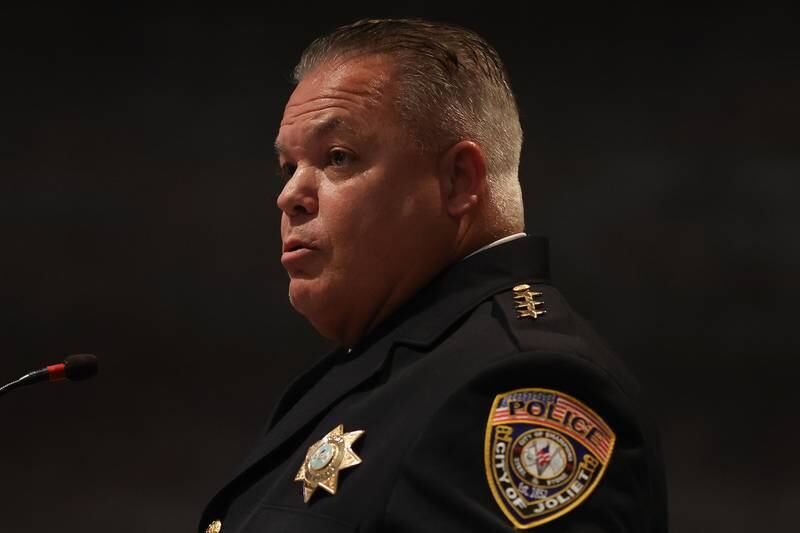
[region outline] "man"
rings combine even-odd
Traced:
[[[293,383],[278,404],[259,443],[243,467],[209,504],[202,518],[201,531],[250,532],[510,531],[541,526],[540,531],[666,531],[665,489],[657,439],[640,402],[634,381],[548,282],[546,241],[523,234],[523,209],[517,172],[522,136],[515,102],[499,57],[492,47],[472,32],[452,26],[413,20],[365,20],[343,27],[311,44],[294,72],[298,83],[286,106],[275,145],[286,182],[277,202],[282,214],[283,264],[289,275],[289,301],[319,332],[342,345]]]

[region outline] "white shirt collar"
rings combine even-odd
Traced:
[[[464,257],[462,260],[466,259],[470,257],[493,247],[527,236],[526,232],[520,232],[501,238],[478,249]]]

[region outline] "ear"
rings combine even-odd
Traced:
[[[471,141],[460,141],[443,153],[439,162],[439,174],[441,182],[442,194],[446,210],[450,216],[459,218],[475,208],[485,197],[487,192],[486,163],[484,154],[479,145]]]

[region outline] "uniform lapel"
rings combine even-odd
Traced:
[[[241,483],[247,483],[248,471],[261,464],[267,464],[272,454],[297,433],[317,420],[317,415],[325,412],[343,396],[378,372],[386,361],[393,342],[388,338],[383,338],[367,349],[361,356],[349,357],[345,364],[336,365],[337,360],[342,358],[347,352],[341,348],[326,357],[311,370],[299,378],[291,385],[273,413],[266,433],[252,451],[245,461],[206,507],[201,520],[201,525],[223,515],[229,497],[236,493]],[[292,398],[298,398],[294,405],[288,405]],[[262,467],[253,471],[263,471]]]
[[[318,415],[328,410],[342,397],[380,371],[388,357],[393,342],[387,338],[367,349],[364,353],[354,354],[345,362],[334,366],[300,397],[296,404],[288,408],[285,415],[278,419],[267,433],[255,452],[253,459],[255,461],[267,456],[299,431],[316,420]]]
[[[338,349],[327,356],[311,370],[299,378],[289,387],[273,413],[266,432],[249,456],[214,499],[210,508],[216,501],[225,500],[224,496],[249,469],[266,460],[283,444],[304,428],[317,420],[317,415],[325,412],[350,391],[380,371],[386,361],[394,343],[391,336],[377,332],[369,337],[370,343],[362,343],[349,355],[345,349]],[[288,405],[293,399],[297,399],[295,405]]]

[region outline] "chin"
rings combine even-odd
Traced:
[[[292,279],[289,283],[289,302],[295,310],[306,318],[316,328],[319,321],[316,317],[322,317],[330,314],[329,303],[331,300],[330,291],[324,291],[319,285],[319,280],[305,279]]]
[[[318,280],[298,279],[291,279],[289,287],[289,302],[297,312],[307,319],[320,335],[333,340],[338,340],[336,324],[337,311],[341,311],[340,306],[332,306],[328,303],[336,301],[329,290],[322,290]]]
[[[305,316],[310,309],[313,302],[317,301],[319,297],[315,293],[311,284],[310,280],[300,279],[291,279],[289,284],[288,293],[290,303],[297,312]]]

